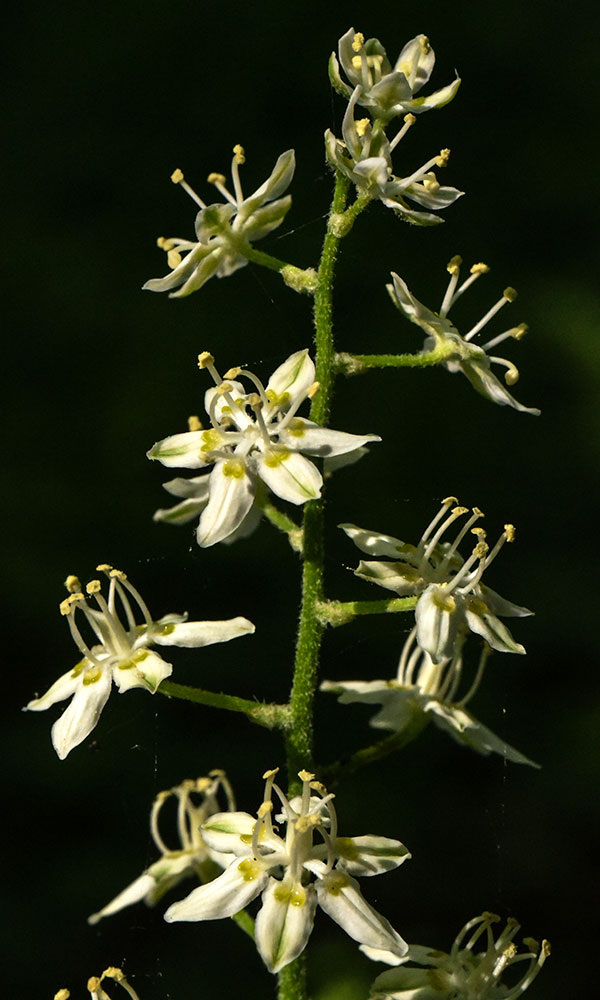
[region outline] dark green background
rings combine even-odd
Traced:
[[[251,266],[181,302],[139,291],[145,279],[165,273],[155,236],[192,233],[193,205],[167,179],[178,165],[202,194],[209,171],[227,171],[234,142],[246,146],[245,190],[262,182],[280,152],[295,145],[298,162],[290,216],[264,248],[302,265],[316,264],[332,185],[321,142],[326,126],[339,132],[344,103],[328,88],[327,55],[350,24],[384,42],[392,58],[414,33],[427,32],[439,57],[432,85],[443,86],[458,67],[464,84],[451,107],[425,116],[396,153],[397,171],[407,174],[442,146],[453,148],[444,181],[467,191],[436,230],[409,229],[377,205],[361,218],[344,248],[335,299],[338,347],[356,351],[417,350],[421,338],[391,307],[383,287],[391,268],[402,274],[418,297],[435,307],[445,287],[445,264],[452,254],[488,262],[493,270],[456,309],[456,322],[472,324],[510,283],[521,291],[508,322],[528,321],[531,335],[506,349],[523,373],[515,395],[544,411],[539,419],[492,405],[447,371],[387,372],[340,385],[332,424],[346,430],[380,432],[384,440],[359,467],[339,473],[331,487],[329,591],[342,598],[379,596],[344,571],[357,557],[334,524],[347,519],[415,541],[440,498],[450,493],[485,510],[491,535],[508,519],[518,526],[518,543],[501,554],[489,583],[538,614],[514,625],[530,656],[494,658],[472,708],[482,720],[544,766],[539,772],[472,755],[431,729],[406,751],[338,788],[341,833],[377,832],[403,839],[414,859],[397,873],[364,884],[364,891],[409,940],[447,948],[464,920],[486,908],[520,918],[525,934],[551,939],[555,953],[530,995],[555,1000],[589,996],[595,959],[593,869],[597,852],[598,709],[595,485],[600,425],[598,417],[598,20],[591,3],[437,3],[430,9],[393,4],[213,5],[124,1],[91,7],[34,3],[13,11],[5,74],[4,287],[8,336],[4,357],[8,462],[4,554],[5,569],[4,871],[8,996],[48,998],[63,984],[82,997],[87,976],[124,961],[143,1000],[269,996],[273,985],[251,946],[229,922],[164,926],[159,911],[138,907],[90,929],[84,921],[155,858],[145,825],[155,792],[220,765],[229,771],[243,810],[259,805],[261,771],[282,761],[278,738],[232,717],[138,693],[111,699],[92,738],[61,764],[50,747],[49,728],[57,713],[21,716],[19,708],[69,667],[77,655],[57,609],[67,572],[89,578],[100,560],[125,568],[157,615],[187,609],[193,619],[245,614],[256,622],[260,636],[195,654],[175,651],[176,679],[250,696],[285,699],[293,650],[299,567],[283,540],[265,527],[249,541],[199,552],[189,531],[153,525],[150,514],[164,502],[163,471],[143,458],[153,441],[184,428],[187,414],[201,411],[206,379],[194,368],[197,351],[211,348],[223,370],[242,361],[265,376],[288,354],[311,343],[309,300],[297,298],[272,274]],[[392,617],[348,627],[327,637],[322,675],[334,678],[392,676],[407,620]],[[311,959],[315,1000],[360,1000],[380,967],[367,962],[339,929],[319,917]],[[321,698],[319,759],[368,742],[367,713]]]

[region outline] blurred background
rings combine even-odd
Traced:
[[[89,579],[103,560],[125,569],[156,615],[187,610],[193,620],[247,615],[260,635],[201,652],[174,650],[175,680],[267,700],[285,700],[293,654],[299,566],[286,541],[267,526],[236,546],[197,550],[191,529],[153,524],[152,511],[165,502],[163,469],[146,461],[145,450],[201,411],[206,379],[196,368],[196,353],[210,348],[222,370],[242,362],[266,378],[289,353],[312,344],[310,301],[287,290],[275,274],[250,266],[180,302],[139,290],[146,279],[166,273],[156,236],[193,234],[194,206],[168,179],[177,165],[202,196],[209,171],[228,173],[233,144],[246,148],[243,182],[248,192],[264,180],[280,152],[294,145],[298,156],[292,208],[282,228],[258,247],[305,267],[317,263],[332,186],[321,137],[328,126],[339,135],[344,102],[329,89],[326,59],[349,26],[380,38],[392,59],[415,33],[428,33],[438,59],[430,88],[442,87],[459,71],[464,81],[454,104],[423,116],[396,153],[396,171],[408,174],[443,146],[453,150],[443,181],[467,192],[434,230],[409,228],[377,204],[360,218],[342,250],[334,301],[339,349],[384,352],[419,350],[420,333],[395,312],[383,288],[391,270],[401,273],[417,297],[436,309],[446,285],[445,264],[454,253],[492,267],[452,314],[459,328],[472,325],[510,283],[520,295],[489,331],[526,321],[531,334],[506,350],[522,371],[515,396],[544,410],[540,418],[495,406],[445,370],[372,374],[340,384],[331,425],[352,432],[380,432],[385,442],[330,483],[328,592],[342,599],[383,596],[350,575],[357,553],[335,525],[348,520],[416,542],[442,496],[484,509],[491,537],[509,520],[518,526],[517,544],[502,552],[487,580],[504,595],[535,610],[537,617],[513,623],[529,657],[494,656],[471,709],[485,723],[543,766],[540,771],[475,756],[431,727],[408,749],[338,786],[341,833],[375,832],[403,839],[414,856],[400,871],[363,884],[365,894],[410,941],[447,949],[464,921],[486,909],[521,920],[524,935],[551,939],[554,954],[529,995],[554,1000],[585,995],[595,964],[593,869],[597,855],[599,698],[594,506],[600,437],[597,171],[598,13],[592,2],[437,3],[429,9],[348,2],[234,5],[124,0],[97,6],[35,3],[12,8],[4,75],[5,385],[8,457],[5,486],[5,693],[3,701],[4,895],[7,995],[50,999],[61,985],[80,998],[89,975],[123,963],[143,1000],[195,1000],[221,992],[248,997],[272,995],[273,984],[250,943],[231,922],[164,926],[161,912],[138,906],[92,928],[85,921],[156,858],[146,825],[155,793],[218,766],[227,769],[243,810],[257,809],[264,769],[283,762],[279,738],[230,715],[134,691],[122,700],[113,694],[91,738],[60,763],[51,747],[49,729],[61,709],[23,716],[19,709],[79,658],[58,609],[67,572]],[[409,619],[390,615],[327,634],[322,676],[334,679],[392,677]],[[361,1000],[378,971],[334,924],[320,916],[309,960],[315,1000]],[[325,762],[371,741],[367,709],[345,708],[324,694],[319,700],[318,759]]]

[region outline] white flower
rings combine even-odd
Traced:
[[[63,759],[90,734],[96,725],[110,693],[113,680],[120,693],[138,686],[154,694],[162,681],[172,674],[172,665],[148,647],[155,645],[170,646],[199,647],[226,641],[255,631],[254,625],[243,617],[222,621],[188,622],[187,615],[169,614],[154,622],[144,601],[123,572],[102,563],[97,570],[105,573],[109,580],[108,600],[102,595],[100,580],[91,580],[86,587],[88,597],[96,599],[97,607],[91,607],[76,576],[69,576],[65,583],[71,595],[60,604],[61,613],[66,617],[74,640],[83,657],[75,667],[57,680],[44,695],[29,702],[25,710],[42,711],[63,700],[71,698],[70,704],[52,727],[52,741],[59,758]],[[78,610],[86,621],[93,638],[91,645],[86,642],[75,620]],[[135,609],[142,613],[142,624],[136,623]]]
[[[266,387],[252,372],[237,368],[226,373],[224,382],[216,370],[213,357],[205,352],[199,356],[199,367],[208,369],[217,385],[205,394],[205,407],[212,425],[208,430],[198,429],[168,437],[154,445],[147,455],[168,467],[199,468],[211,466],[213,471],[193,480],[192,502],[204,505],[197,532],[198,545],[206,547],[226,539],[239,530],[246,534],[248,521],[258,514],[254,508],[258,476],[278,497],[297,505],[320,497],[322,474],[304,454],[323,458],[355,452],[368,442],[381,440],[377,435],[355,435],[323,428],[295,415],[301,404],[319,389],[314,380],[315,369],[306,349],[289,357],[273,374]],[[238,377],[248,379],[254,391],[247,393]]]
[[[538,766],[533,762],[478,721],[465,707],[479,687],[490,650],[485,643],[474,678],[460,698],[458,693],[464,678],[462,641],[452,657],[443,658],[437,663],[415,642],[417,630],[415,626],[411,631],[403,648],[396,677],[392,679],[365,681],[323,681],[321,690],[337,694],[341,704],[362,703],[383,706],[370,721],[371,727],[398,732],[410,731],[413,725],[420,726],[431,718],[439,728],[451,735],[456,741],[485,756],[495,752],[513,762]]]
[[[401,596],[420,596],[415,611],[418,644],[436,662],[451,658],[469,630],[480,636],[496,651],[525,654],[524,646],[516,642],[498,616],[521,617],[531,615],[531,611],[507,601],[481,582],[483,574],[506,542],[513,542],[515,535],[514,525],[507,524],[491,552],[485,540],[486,532],[481,528],[472,526],[484,515],[476,506],[452,542],[442,542],[443,536],[456,521],[469,513],[467,508],[453,505],[458,502],[455,497],[447,497],[415,547],[396,538],[360,528],[351,524],[339,525],[362,551],[371,555],[389,557],[378,561],[361,560],[355,574]],[[476,536],[477,541],[470,555],[465,561],[457,548],[469,531]]]
[[[183,782],[172,789],[159,793],[154,802],[150,819],[151,836],[162,857],[153,863],[133,882],[102,909],[88,918],[89,924],[95,924],[101,919],[142,900],[149,906],[155,905],[166,892],[190,875],[197,875],[203,883],[215,876],[215,864],[223,869],[232,857],[211,849],[205,842],[200,829],[201,825],[213,815],[221,811],[218,794],[223,789],[229,812],[235,809],[232,789],[223,771],[214,770],[209,776]],[[174,798],[177,803],[177,829],[179,844],[172,850],[166,845],[159,831],[159,815],[165,803]],[[194,801],[200,795],[200,802]]]
[[[393,284],[386,286],[395,305],[410,321],[419,326],[428,334],[423,347],[424,352],[436,349],[443,350],[445,367],[452,372],[462,371],[477,391],[498,404],[511,406],[519,411],[539,415],[539,409],[526,407],[519,403],[491,371],[492,362],[507,369],[504,378],[506,385],[512,386],[518,381],[519,373],[515,365],[507,359],[486,353],[492,348],[509,338],[520,340],[528,330],[526,324],[519,324],[494,337],[482,346],[470,342],[507,302],[513,302],[517,294],[514,288],[508,287],[494,305],[463,337],[447,317],[451,307],[456,301],[480,275],[489,272],[487,265],[479,263],[472,266],[469,277],[457,288],[462,259],[455,255],[447,266],[450,279],[439,313],[432,312],[414,297],[402,279],[396,274],[392,273]]]
[[[355,105],[359,97],[359,87],[355,87],[342,123],[343,142],[339,141],[328,128],[325,134],[326,151],[330,163],[349,178],[356,186],[359,195],[379,200],[407,222],[420,225],[437,225],[444,220],[430,212],[448,207],[464,193],[452,187],[442,187],[431,167],[446,167],[449,157],[449,150],[442,150],[407,177],[401,178],[393,175],[391,155],[393,151],[415,121],[415,115],[406,114],[403,126],[391,142],[386,138],[381,121],[370,123],[369,119],[354,120]],[[420,205],[429,210],[424,212],[416,210],[409,205],[407,199]]]
[[[411,945],[401,967],[383,973],[374,981],[370,995],[371,1000],[517,1000],[527,989],[538,974],[550,952],[550,945],[545,939],[540,946],[533,938],[524,938],[526,951],[519,952],[513,941],[521,925],[511,917],[495,941],[491,926],[501,918],[493,914],[484,913],[466,924],[456,938],[449,954],[432,948]],[[511,985],[502,982],[503,974],[514,965],[524,970],[517,981],[511,976]],[[406,962],[415,963],[422,968],[407,966]]]
[[[291,182],[295,167],[294,151],[290,150],[280,155],[269,177],[251,196],[243,197],[238,167],[246,161],[243,147],[235,145],[232,166],[233,194],[226,188],[224,175],[213,173],[209,175],[208,182],[214,185],[226,202],[207,205],[187,183],[181,170],[175,170],[170,179],[181,186],[200,207],[195,223],[197,242],[173,237],[159,238],[158,244],[167,254],[171,273],[163,278],[149,280],[143,287],[153,291],[171,291],[171,297],[183,297],[199,289],[215,274],[219,277],[227,276],[249,263],[244,253],[251,242],[262,238],[280,225],[291,205],[291,196],[279,197]]]
[[[301,771],[302,794],[289,800],[274,782],[277,771],[266,772],[265,796],[256,817],[244,812],[217,814],[203,825],[202,834],[206,842],[215,850],[236,855],[223,874],[211,882],[196,889],[185,899],[172,905],[165,914],[166,921],[198,921],[233,916],[262,894],[262,906],[256,919],[255,938],[260,955],[271,972],[277,972],[303,952],[312,930],[316,906],[320,905],[369,955],[394,963],[406,953],[407,945],[386,920],[364,900],[354,876],[372,876],[396,868],[411,855],[399,841],[375,836],[340,838],[337,833],[337,821],[332,795],[307,772]],[[282,813],[276,817],[277,827],[272,823],[273,791],[282,803]],[[286,827],[285,835],[278,832],[283,823]]]
[[[407,112],[420,113],[430,109],[442,107],[453,99],[457,92],[461,82],[457,75],[453,83],[426,97],[414,97],[429,80],[435,63],[435,55],[425,35],[418,35],[404,46],[394,66],[392,66],[381,43],[373,38],[365,41],[364,36],[350,28],[339,40],[339,61],[333,52],[329,64],[329,73],[332,86],[346,98],[350,98],[354,88],[359,88],[358,103],[369,108],[374,117],[386,120]],[[346,84],[341,78],[340,63],[351,85]]]

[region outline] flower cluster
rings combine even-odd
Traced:
[[[461,81],[458,77],[450,84],[427,97],[414,97],[428,81],[435,65],[435,55],[427,37],[421,34],[410,40],[403,48],[393,67],[390,62],[385,50],[378,39],[372,38],[365,41],[364,36],[351,28],[340,38],[338,47],[339,61],[333,52],[328,66],[331,84],[340,94],[349,99],[355,91],[357,103],[368,108],[374,118],[388,121],[392,118],[408,112],[418,114],[434,108],[440,108],[451,101],[457,93]],[[350,84],[343,82],[340,72],[340,64]]]
[[[244,812],[228,812],[212,816],[202,827],[202,837],[212,849],[232,856],[230,864],[218,878],[197,888],[185,899],[172,905],[165,914],[166,921],[195,921],[233,917],[261,894],[263,903],[256,919],[254,941],[269,971],[277,972],[296,958],[304,949],[312,930],[317,904],[341,926],[369,957],[394,964],[406,954],[407,946],[390,924],[365,901],[354,876],[373,876],[397,867],[411,855],[399,841],[375,836],[339,838],[332,795],[309,773],[301,771],[302,794],[289,800],[275,782],[276,769],[264,774],[266,784],[264,798],[256,817]],[[273,824],[273,792],[280,801],[282,810]],[[277,831],[283,823],[286,827],[285,836]]]
[[[251,195],[244,198],[239,173],[239,166],[245,162],[244,149],[237,144],[233,151],[232,172],[233,194],[225,185],[226,178],[222,174],[210,173],[207,181],[214,185],[224,199],[223,203],[207,205],[187,183],[181,170],[174,170],[170,180],[182,187],[200,208],[195,221],[196,242],[174,237],[158,238],[158,246],[166,252],[171,272],[166,277],[148,280],[143,289],[160,292],[169,291],[172,297],[183,297],[199,289],[213,276],[223,277],[231,274],[248,263],[246,253],[251,243],[267,235],[281,224],[291,205],[291,196],[280,197],[291,182],[295,168],[294,150],[289,150],[280,155],[269,178]]]
[[[437,348],[444,357],[445,366],[452,374],[461,370],[478,392],[500,405],[507,405],[519,411],[539,415],[540,411],[520,404],[494,374],[491,369],[492,362],[506,369],[504,380],[506,385],[513,386],[518,381],[519,373],[515,365],[507,359],[486,353],[507,339],[521,339],[527,332],[527,325],[522,323],[499,334],[481,346],[471,342],[506,303],[515,301],[517,293],[513,287],[506,287],[501,297],[465,335],[461,335],[448,318],[449,310],[461,295],[483,274],[488,273],[488,266],[480,262],[471,267],[469,277],[458,285],[462,259],[455,255],[446,267],[451,277],[439,313],[433,312],[417,300],[409,290],[405,282],[396,274],[392,273],[392,283],[387,286],[391,299],[399,310],[413,323],[421,327],[428,334],[423,347],[424,353]]]
[[[101,581],[95,578],[87,584],[85,595],[77,576],[69,576],[65,582],[69,595],[60,605],[61,613],[66,617],[75,643],[83,657],[74,668],[60,677],[43,696],[33,699],[25,706],[26,710],[42,711],[70,697],[71,703],[52,727],[52,741],[59,758],[63,759],[88,736],[96,725],[110,693],[113,680],[121,694],[137,686],[154,694],[162,681],[171,675],[173,667],[149,646],[167,646],[199,647],[226,641],[255,631],[254,624],[242,617],[221,621],[188,622],[187,615],[169,614],[154,622],[142,597],[123,572],[103,563],[96,568],[109,579],[108,598],[103,597]],[[75,619],[78,612],[85,621],[92,636],[92,644],[87,643]],[[136,610],[141,614],[142,623],[136,621]],[[92,597],[97,606],[91,606],[89,601]]]
[[[223,868],[230,858],[210,848],[202,837],[201,827],[212,815],[222,812],[218,796],[223,791],[228,811],[234,811],[235,803],[231,786],[223,771],[213,770],[208,777],[187,780],[173,788],[159,793],[154,802],[150,818],[150,831],[156,847],[161,853],[161,857],[153,863],[134,881],[98,912],[88,918],[89,924],[95,924],[100,920],[142,900],[149,906],[153,906],[172,888],[191,875],[195,875],[204,883],[217,873],[218,867]],[[173,850],[167,846],[159,830],[159,816],[166,802],[175,799],[177,806],[177,831],[179,843]]]
[[[362,552],[385,559],[360,561],[355,574],[401,596],[419,596],[416,611],[416,639],[421,649],[428,653],[434,663],[453,657],[469,631],[481,636],[495,651],[525,654],[525,648],[515,640],[498,616],[524,617],[533,613],[506,600],[482,583],[482,576],[506,542],[513,542],[515,535],[514,525],[507,524],[492,550],[485,541],[486,531],[475,524],[485,515],[476,506],[451,542],[441,540],[455,522],[470,514],[467,508],[459,506],[456,497],[447,497],[427,527],[416,547],[391,536],[363,529],[351,524],[340,525]],[[459,545],[469,532],[478,540],[466,561],[459,552]]]
[[[513,941],[521,925],[512,917],[495,940],[491,926],[501,918],[491,913],[484,913],[465,924],[455,939],[449,954],[432,948],[411,945],[401,967],[381,973],[374,982],[370,996],[371,1000],[515,1000],[523,995],[539,972],[550,952],[550,944],[545,939],[540,945],[532,938],[524,939],[526,951],[519,952]],[[502,982],[505,972],[518,965],[521,969],[527,963],[523,973],[512,985]]]
[[[179,479],[167,484],[167,489],[186,498],[170,512],[158,511],[158,520],[186,520],[202,510],[196,537],[201,548],[251,532],[260,517],[257,495],[258,479],[279,497],[298,506],[319,497],[322,484],[321,473],[305,455],[322,458],[347,455],[380,438],[374,434],[357,435],[326,429],[296,415],[301,404],[316,393],[315,368],[306,349],[292,355],[274,372],[266,386],[252,372],[239,368],[229,370],[222,379],[215,367],[213,357],[206,352],[199,355],[199,367],[208,369],[216,384],[205,394],[205,406],[212,427],[204,430],[197,418],[192,418],[190,431],[161,439],[148,453],[148,457],[168,466],[193,469],[211,467],[211,472],[187,481]],[[247,392],[239,377],[249,381],[253,391]]]

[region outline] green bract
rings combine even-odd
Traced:
[[[249,263],[245,254],[252,242],[263,238],[280,225],[291,205],[291,196],[280,197],[292,180],[295,167],[294,149],[280,155],[269,177],[251,196],[243,197],[238,167],[246,161],[242,146],[235,146],[232,164],[233,194],[226,188],[224,175],[212,173],[208,179],[224,197],[225,203],[206,205],[185,181],[182,171],[176,169],[171,179],[182,186],[200,207],[195,224],[197,242],[173,237],[159,238],[158,245],[167,252],[168,261],[173,270],[166,277],[148,280],[143,287],[153,291],[169,291],[172,297],[183,297],[199,289],[213,276],[225,277]]]
[[[358,88],[358,103],[369,108],[373,117],[387,121],[398,115],[410,112],[417,114],[435,108],[439,108],[450,102],[456,94],[461,82],[458,75],[451,84],[426,97],[414,97],[428,81],[435,63],[435,56],[426,35],[418,35],[405,45],[393,67],[380,40],[373,38],[365,41],[363,35],[350,28],[339,40],[339,61],[333,52],[329,64],[330,81],[336,90],[349,99],[354,88]],[[340,64],[350,84],[344,82],[340,73]]]

